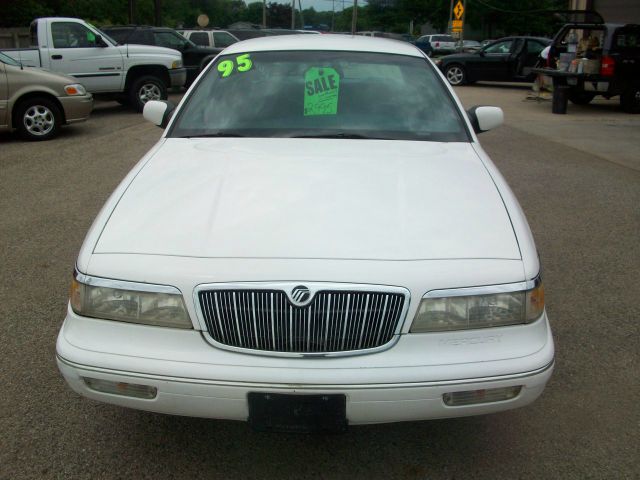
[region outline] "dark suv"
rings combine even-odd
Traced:
[[[620,94],[620,103],[623,110],[630,113],[640,113],[640,24],[615,24],[594,20],[593,15],[590,22],[572,22],[563,26],[554,38],[548,57],[548,66],[543,72],[553,78],[554,86],[568,89],[567,98],[576,104],[588,104],[596,95],[601,95],[608,99]]]
[[[218,53],[222,51],[222,48],[201,47],[188,40],[171,28],[147,26],[128,25],[126,26],[109,26],[101,29],[120,44],[133,44],[152,45],[174,49],[180,51],[182,54],[184,66],[187,70],[187,78],[185,86],[189,86],[195,79],[199,73]]]

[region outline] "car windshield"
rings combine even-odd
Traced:
[[[470,141],[461,113],[432,66],[423,58],[390,54],[355,52],[280,51],[276,52],[257,52],[219,56],[187,98],[168,135],[172,137],[224,136],[364,138],[439,141]]]
[[[0,53],[0,61],[8,65],[16,66],[20,66],[20,63],[15,60],[7,55]]]
[[[195,48],[199,47],[193,42],[185,37],[183,36],[185,35],[180,34],[180,36],[184,41],[188,47]]]

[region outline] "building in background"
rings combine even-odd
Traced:
[[[606,23],[620,23],[624,24],[635,23],[640,23],[640,0],[569,0],[569,8],[573,10],[595,10],[602,16]]]

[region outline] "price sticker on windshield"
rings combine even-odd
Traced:
[[[219,63],[217,67],[218,72],[220,72],[223,79],[230,76],[236,67],[238,72],[245,72],[251,70],[253,64],[249,54],[244,54],[239,56],[238,56],[233,60],[225,60]]]
[[[331,115],[336,115],[338,110],[338,105],[340,81],[339,75],[335,69],[326,67],[313,67],[305,72],[304,116]]]

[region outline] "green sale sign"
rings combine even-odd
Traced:
[[[340,78],[335,69],[323,67],[313,67],[306,71],[305,76],[304,116],[327,115],[337,115],[338,105]]]

